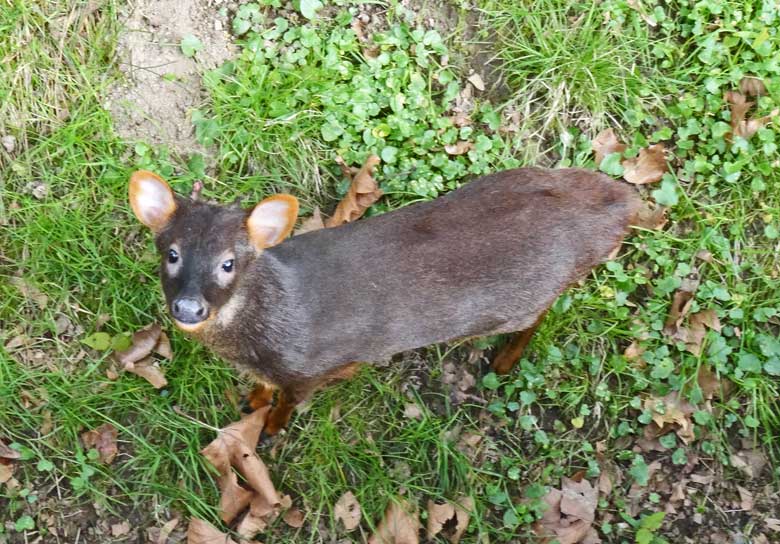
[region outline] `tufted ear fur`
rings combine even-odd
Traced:
[[[250,240],[257,251],[276,245],[284,240],[292,231],[297,218],[299,205],[295,197],[285,194],[279,194],[265,199],[256,205],[247,220],[247,229]]]
[[[173,192],[165,181],[154,173],[143,170],[132,173],[129,184],[129,200],[134,213],[140,222],[156,233],[162,230],[168,223],[176,208],[176,204]]]

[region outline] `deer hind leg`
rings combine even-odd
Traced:
[[[250,408],[254,411],[269,405],[273,402],[273,398],[276,388],[268,383],[262,382],[258,382],[255,388],[248,396],[246,400]]]
[[[493,370],[499,374],[508,374],[520,358],[531,340],[533,336],[546,314],[545,311],[532,326],[522,331],[515,333],[509,341],[499,352],[496,356],[492,364]]]

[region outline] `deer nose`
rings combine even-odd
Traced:
[[[205,302],[194,298],[178,298],[173,301],[172,306],[172,314],[175,319],[183,323],[190,324],[195,324],[204,321],[208,316],[208,308]]]

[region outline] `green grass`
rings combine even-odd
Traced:
[[[205,179],[207,196],[227,202],[242,194],[250,201],[281,189],[298,195],[307,211],[318,204],[328,210],[346,189],[335,158],[357,165],[371,152],[384,157],[377,176],[388,196],[369,212],[377,213],[439,195],[480,174],[525,163],[594,166],[589,141],[596,128],[616,125],[632,153],[661,140],[671,149],[672,174],[642,194],[670,206],[670,224],[662,231],[638,232],[628,240],[620,257],[559,298],[515,373],[501,381],[477,368],[478,383],[472,392],[486,401],[454,405],[441,381],[447,364],[467,365],[469,350],[499,344],[501,339],[429,348],[389,368],[365,369],[357,378],[321,393],[294,420],[288,432],[260,450],[278,484],[310,517],[298,532],[278,524],[264,542],[318,542],[320,525],[340,537],[330,512],[341,493],[353,491],[361,503],[367,530],[401,488],[415,501],[469,494],[478,508],[466,541],[519,539],[539,514],[539,489],[581,469],[594,479],[606,459],[628,469],[659,458],[672,471],[680,448],[740,479],[728,460],[743,438],[755,440],[777,462],[780,425],[778,398],[780,275],[777,259],[780,200],[775,126],[769,125],[747,141],[725,142],[730,113],[721,96],[748,72],[766,80],[769,94],[758,101],[755,116],[769,113],[780,98],[776,15],[755,4],[671,3],[647,11],[658,23],[654,29],[622,1],[591,4],[544,0],[523,4],[491,0],[480,5],[485,23],[498,30],[493,47],[513,94],[505,104],[478,92],[469,110],[470,126],[455,127],[449,117],[466,80],[466,67],[442,63],[443,53],[457,60],[459,36],[417,29],[413,14],[394,7],[386,30],[374,37],[382,55],[373,61],[349,30],[350,16],[287,27],[269,17],[258,36],[250,32],[238,58],[203,77],[210,99],[194,117],[200,141],[215,150],[213,166],[197,156],[181,163],[162,148],[121,142],[100,103],[116,75],[114,61],[118,6],[111,1],[87,17],[74,5],[73,33],[52,33],[72,11],[49,2],[13,2],[0,12],[0,134],[13,133],[18,143],[13,155],[0,150],[0,273],[21,277],[48,297],[42,306],[7,280],[0,282],[1,344],[23,333],[30,341],[28,349],[0,350],[0,439],[15,443],[24,456],[15,474],[22,490],[0,489],[0,520],[13,522],[29,514],[42,530],[36,498],[58,480],[66,507],[97,502],[119,519],[134,511],[144,528],[169,519],[173,510],[216,521],[217,490],[199,451],[213,438],[213,430],[238,418],[238,392],[248,388],[227,365],[173,331],[174,360],[164,366],[170,385],[160,393],[130,374],[108,380],[109,355],[88,350],[81,342],[107,316],[103,330],[116,335],[159,320],[170,330],[155,274],[157,263],[150,237],[132,218],[126,202],[126,177],[135,168],[156,169],[185,194],[195,179]],[[678,390],[697,402],[696,374],[704,363],[735,383],[735,391],[709,414],[702,403],[697,427],[706,432],[687,448],[678,440],[643,460],[631,448],[652,414],[642,412],[642,398]],[[707,333],[702,357],[692,356],[660,333],[675,289],[695,269],[701,280],[692,311],[715,308],[724,327]],[[99,465],[82,446],[78,435],[108,421],[119,429],[120,455],[110,467]],[[635,339],[645,348],[646,366],[632,364],[621,353]],[[623,488],[600,512],[625,515]],[[464,155],[448,155],[445,145],[467,140],[474,148]],[[518,108],[522,111],[518,132],[499,131]],[[64,314],[76,329],[58,337],[54,323]],[[49,195],[39,200],[28,191],[32,181],[45,183]],[[422,408],[421,420],[402,416],[409,402]],[[470,433],[482,437],[472,452],[459,440]],[[629,526],[614,536],[615,542],[633,539]],[[703,249],[713,255],[711,264],[696,257]],[[266,39],[285,46],[254,48]],[[712,28],[724,39],[712,42]]]

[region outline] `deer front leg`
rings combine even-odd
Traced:
[[[546,314],[545,311],[532,326],[527,329],[515,333],[509,341],[499,352],[496,356],[492,364],[493,370],[498,374],[508,374],[522,355],[537,329]]]
[[[254,411],[267,406],[272,403],[275,389],[275,387],[265,382],[258,382],[254,390],[247,396],[247,402],[252,411]]]
[[[263,429],[263,435],[268,437],[276,435],[281,429],[286,427],[295,408],[305,397],[302,397],[293,390],[280,390],[276,403],[269,414]]]

